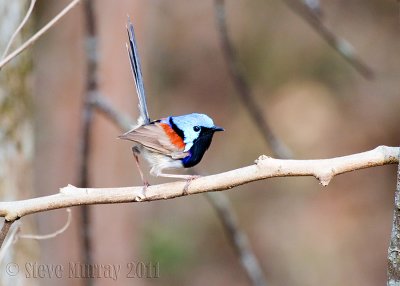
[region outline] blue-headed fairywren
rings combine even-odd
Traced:
[[[166,169],[189,168],[194,166],[200,162],[204,154],[209,147],[215,131],[223,131],[224,129],[218,126],[214,125],[213,120],[205,114],[195,113],[178,116],[170,116],[157,120],[151,121],[148,112],[139,56],[132,23],[128,19],[128,26],[127,26],[129,42],[127,45],[131,68],[134,78],[139,101],[139,109],[140,113],[137,126],[120,136],[119,138],[132,141],[136,144],[132,147],[133,152],[143,183],[147,185],[139,165],[138,154],[142,154],[144,158],[148,161],[151,167],[150,173],[155,176],[185,179],[192,180],[196,176],[188,175],[163,173]]]

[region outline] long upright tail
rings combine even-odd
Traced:
[[[146,124],[150,123],[150,118],[148,112],[144,87],[143,79],[141,69],[140,60],[134,33],[134,28],[128,16],[128,22],[127,29],[128,33],[129,43],[126,44],[129,56],[131,68],[134,77],[136,89],[139,101],[138,108],[139,106],[140,115],[138,121],[139,124]]]

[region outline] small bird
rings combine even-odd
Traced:
[[[139,101],[138,105],[140,113],[137,126],[120,136],[118,138],[133,141],[135,144],[132,148],[133,153],[141,178],[146,189],[148,184],[144,177],[140,167],[138,155],[142,154],[144,158],[148,161],[151,167],[150,174],[157,176],[173,178],[185,179],[189,182],[198,176],[179,174],[173,174],[163,173],[167,169],[190,168],[199,163],[211,143],[214,133],[218,131],[225,131],[221,127],[214,125],[213,120],[207,115],[198,113],[194,113],[178,116],[169,116],[155,121],[151,121],[148,112],[139,56],[133,26],[128,17],[128,24],[127,28],[129,43],[126,44]]]

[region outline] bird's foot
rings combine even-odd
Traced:
[[[142,188],[143,192],[143,195],[146,196],[147,188],[151,185],[147,182],[149,181],[143,181],[143,190]]]
[[[183,195],[188,195],[188,189],[192,181],[196,179],[202,177],[198,175],[192,175],[190,176],[186,179],[186,183],[183,190]]]

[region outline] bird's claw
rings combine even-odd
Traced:
[[[188,190],[189,186],[193,180],[194,180],[201,177],[202,176],[197,175],[194,175],[190,176],[190,177],[186,179],[186,183],[183,190],[183,195],[188,195]]]
[[[146,196],[147,189],[150,185],[147,181],[143,181],[143,190],[142,188],[143,192],[143,195]]]

